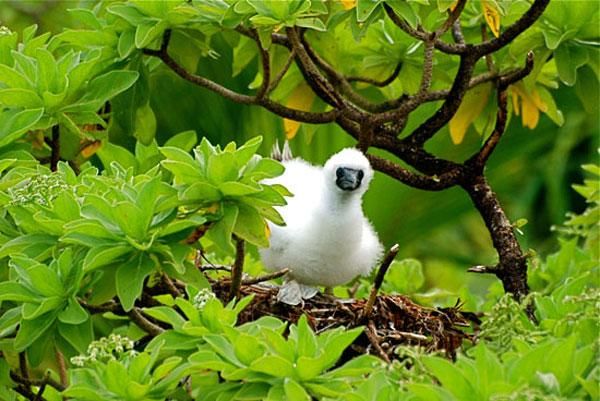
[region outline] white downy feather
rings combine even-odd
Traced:
[[[268,184],[278,183],[287,187],[295,196],[287,198],[288,204],[277,208],[287,225],[283,227],[271,224],[270,247],[260,251],[264,266],[273,271],[290,268],[289,279],[298,283],[283,289],[280,299],[287,303],[298,303],[316,292],[306,286],[334,286],[347,283],[358,275],[368,275],[381,257],[383,248],[372,226],[362,212],[362,198],[373,176],[373,171],[366,157],[357,149],[347,148],[332,156],[323,167],[314,166],[299,158],[283,161],[286,170],[282,176],[264,182]]]

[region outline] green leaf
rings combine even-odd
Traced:
[[[327,29],[325,25],[321,19],[314,17],[310,17],[306,18],[299,18],[295,21],[295,25],[301,27],[312,29],[319,31],[326,31]]]
[[[317,347],[317,341],[315,336],[313,332],[308,323],[307,318],[305,314],[303,314],[298,321],[297,326],[297,350],[298,356],[310,357],[314,357],[316,355]]]
[[[118,70],[114,70],[94,78],[88,85],[85,95],[76,103],[70,106],[64,107],[61,111],[96,111],[107,101],[132,86],[140,74],[136,71]]]
[[[0,82],[5,84],[8,88],[17,88],[33,90],[34,88],[33,84],[24,75],[12,68],[4,64],[0,64]]]
[[[19,88],[10,88],[6,89],[0,89],[0,104],[9,107],[34,108],[43,106],[42,100],[37,93],[31,90]]]
[[[246,365],[250,365],[253,361],[260,357],[264,355],[264,346],[253,336],[244,333],[240,333],[237,337],[234,342],[234,350],[235,354],[239,361]]]
[[[16,351],[20,352],[29,347],[32,343],[45,334],[55,320],[56,316],[56,312],[49,312],[32,320],[22,319],[19,330],[15,339],[14,346]]]
[[[279,356],[275,355],[267,355],[257,359],[250,365],[250,369],[254,371],[263,373],[271,376],[283,378],[288,377],[293,377],[295,373],[294,368],[291,362]]]
[[[37,109],[24,110],[19,112],[9,111],[0,112],[0,147],[8,145],[20,137],[35,126],[36,123],[40,120],[44,113],[44,108],[39,108]]]
[[[155,263],[146,255],[141,253],[129,261],[123,264],[117,269],[116,278],[116,284],[117,294],[122,304],[124,310],[128,311],[132,309],[137,298],[141,295],[143,287],[144,281],[149,274],[155,269]]]
[[[286,378],[284,382],[284,389],[286,397],[286,400],[291,401],[310,401],[311,399],[310,395],[306,391],[303,387],[294,380],[290,378]]]
[[[393,9],[395,13],[408,22],[408,23],[412,28],[416,28],[419,22],[418,16],[411,6],[408,1],[400,0],[387,0],[386,3],[388,5]]]
[[[422,358],[422,360],[425,365],[447,390],[451,392],[458,400],[472,400],[477,391],[471,384],[472,378],[467,378],[461,370],[450,362],[448,360],[438,357],[427,356]]]
[[[135,38],[135,43],[136,47],[140,49],[145,47],[161,36],[168,25],[166,21],[161,21],[157,23],[145,23],[141,24],[136,27]]]
[[[234,181],[233,181],[223,183],[218,186],[220,191],[226,196],[238,197],[258,193],[263,189],[259,185],[253,186]]]
[[[197,136],[195,130],[187,130],[172,136],[165,142],[164,147],[173,147],[178,148],[186,152],[191,151],[194,146],[197,142]]]
[[[223,216],[207,233],[207,237],[213,241],[218,247],[227,252],[233,253],[234,249],[231,241],[231,237],[235,223],[238,217],[239,210],[237,206],[232,204],[224,204],[224,209]]]
[[[356,10],[357,20],[359,22],[365,22],[371,15],[374,11],[380,4],[382,0],[357,0]]]
[[[186,321],[180,314],[176,312],[173,308],[165,306],[156,306],[158,307],[146,308],[143,309],[144,313],[160,321],[170,324],[173,328],[177,329],[181,327]]]
[[[115,162],[126,168],[133,168],[135,172],[137,168],[137,161],[134,155],[130,153],[127,149],[109,142],[103,142],[102,145],[96,153],[100,159],[106,170],[113,163]]]
[[[87,311],[75,300],[76,299],[72,297],[68,299],[67,307],[58,314],[58,320],[62,322],[67,324],[76,325],[80,324],[84,322],[88,319],[89,315]]]
[[[42,298],[37,294],[31,291],[24,286],[22,284],[10,281],[0,282],[0,301],[7,300],[20,303],[25,302],[39,302]]]
[[[192,202],[209,203],[219,201],[221,200],[223,196],[218,188],[206,182],[197,182],[190,185],[181,195],[181,199],[185,202]]]
[[[566,85],[571,86],[575,84],[577,76],[577,69],[582,66],[585,65],[589,58],[587,50],[584,46],[571,45],[569,41],[561,44],[554,52],[558,74],[560,78]]]

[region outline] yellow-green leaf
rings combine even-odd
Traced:
[[[521,116],[523,125],[531,129],[535,128],[539,121],[539,111],[546,112],[547,110],[547,106],[541,98],[538,92],[535,88],[531,89],[526,88],[522,82],[510,86],[511,94],[513,105],[513,109],[516,115]]]
[[[479,85],[467,92],[463,99],[461,104],[454,117],[450,120],[449,127],[451,138],[454,144],[460,144],[463,140],[466,132],[468,128],[484,109],[487,103],[492,88],[490,83]]]
[[[491,30],[495,37],[498,37],[500,33],[500,14],[496,4],[493,0],[482,0],[481,5],[482,5],[484,18]]]
[[[306,83],[302,83],[293,90],[287,102],[287,107],[298,110],[309,111],[314,101],[315,97],[314,93]],[[293,139],[297,133],[300,126],[300,122],[288,119],[284,119],[284,130],[287,139]]]

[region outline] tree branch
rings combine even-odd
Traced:
[[[362,312],[362,318],[367,319],[370,317],[375,301],[378,292],[383,282],[386,273],[394,259],[397,255],[400,249],[398,244],[395,244],[389,249],[382,262],[375,278],[373,286],[366,304]]]
[[[536,22],[548,5],[550,0],[535,0],[525,14],[521,18],[511,25],[497,37],[472,47],[474,53],[481,57],[482,56],[496,51],[512,42],[520,34]]]
[[[240,94],[204,77],[193,74],[187,71],[172,58],[168,53],[168,40],[171,35],[166,30],[163,39],[163,45],[161,45],[161,50],[143,49],[144,54],[160,58],[164,64],[185,80],[194,84],[210,90],[220,95],[225,98],[238,103],[261,106],[266,109],[282,117],[291,119],[302,122],[317,124],[329,123],[335,121],[338,111],[334,110],[327,112],[320,113],[303,111],[289,108],[273,101],[265,97],[260,99],[255,96]]]
[[[462,174],[462,170],[458,169],[452,170],[439,176],[426,176],[413,173],[386,159],[370,154],[366,155],[374,169],[384,173],[391,177],[396,179],[405,184],[415,188],[431,191],[440,191],[449,188],[458,184]]]
[[[384,79],[380,81],[372,78],[357,76],[350,76],[345,79],[349,82],[360,82],[367,83],[379,87],[383,87],[387,86],[393,82],[398,76],[402,69],[403,63],[399,61],[391,74],[391,75]]]
[[[396,25],[405,32],[411,36],[422,41],[427,41],[431,36],[431,32],[426,32],[419,28],[413,28],[403,19],[396,14],[390,6],[384,3],[384,8],[388,16],[392,21]],[[444,53],[451,54],[464,54],[470,47],[467,45],[458,43],[456,44],[447,43],[435,37],[433,40],[434,47]]]
[[[234,236],[234,240],[236,244],[236,254],[234,263],[231,270],[231,284],[230,288],[229,299],[231,300],[235,298],[239,300],[240,296],[240,286],[241,288],[243,270],[245,254],[245,241],[237,236]]]
[[[468,88],[474,67],[477,61],[477,57],[469,54],[461,56],[460,62],[458,71],[456,75],[452,86],[444,102],[435,114],[424,122],[405,139],[412,143],[420,145],[424,143],[434,135],[446,124],[450,121],[458,109],[465,93]]]
[[[150,335],[154,337],[164,332],[164,329],[153,323],[145,317],[142,311],[137,307],[133,307],[127,314],[135,324]]]

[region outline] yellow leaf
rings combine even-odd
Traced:
[[[293,91],[287,101],[286,106],[293,109],[305,111],[309,111],[315,99],[315,94],[306,83],[300,83]],[[284,119],[284,129],[286,138],[290,140],[294,138],[300,126],[300,123],[296,121],[288,119]]]
[[[205,208],[204,209],[204,210],[206,213],[215,214],[217,213],[220,207],[220,203],[216,202],[213,203]]]
[[[102,143],[100,140],[96,140],[86,144],[81,150],[80,153],[83,157],[87,159],[94,155],[97,151],[102,145]]]
[[[449,127],[451,138],[454,144],[460,144],[463,140],[466,132],[468,128],[472,123],[481,113],[484,109],[488,101],[491,90],[491,84],[488,83],[477,86],[466,93],[458,110],[449,123]]]
[[[531,129],[535,128],[538,124],[540,111],[545,112],[547,111],[547,106],[543,101],[535,87],[531,90],[527,89],[523,83],[521,82],[510,86],[514,113],[518,116],[521,116],[523,125]]]
[[[268,240],[269,239],[271,235],[271,231],[270,228],[268,224],[265,224],[265,236]]]
[[[496,5],[492,1],[486,0],[482,0],[483,14],[486,21],[491,30],[495,37],[498,37],[500,33],[500,14],[498,9]]]
[[[346,11],[347,10],[354,8],[356,5],[356,1],[358,0],[341,0],[342,5]]]

